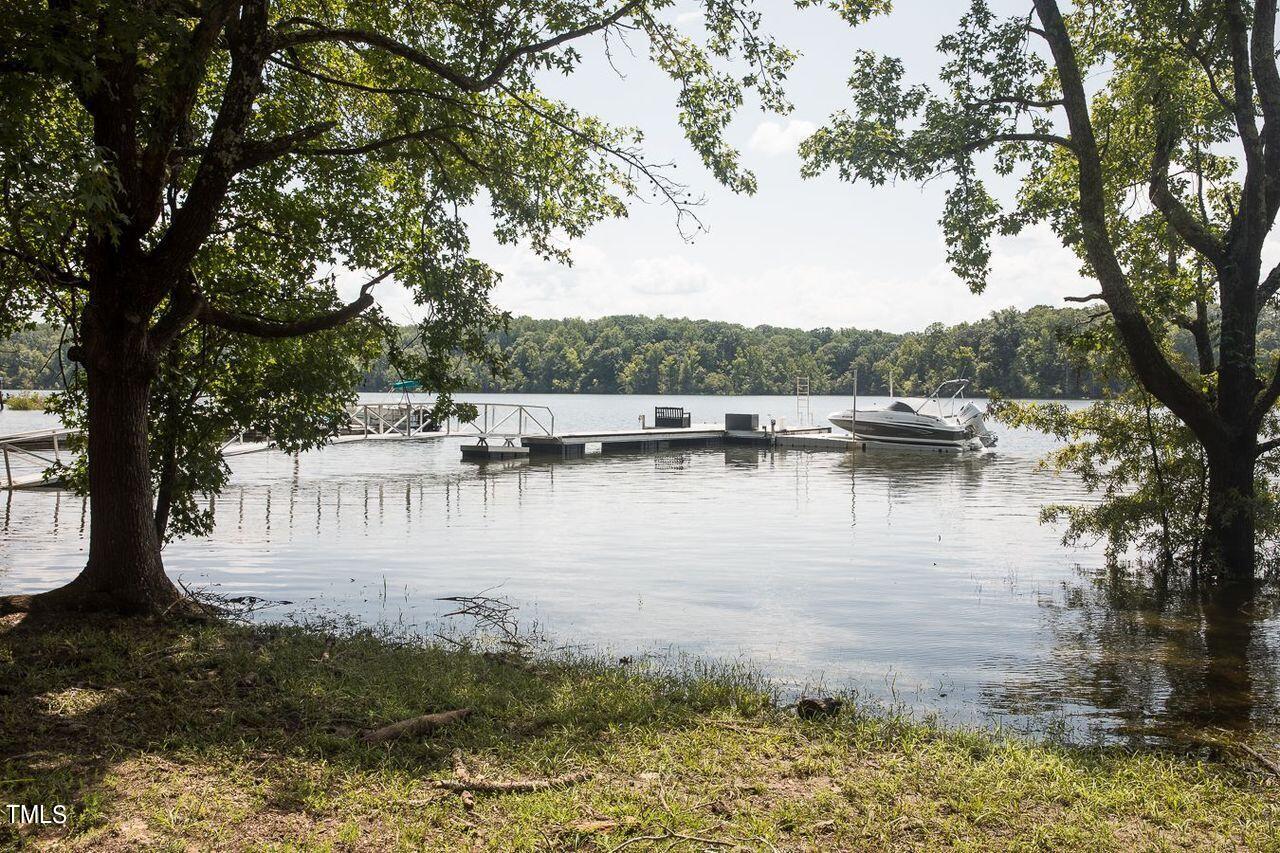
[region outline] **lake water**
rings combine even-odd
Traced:
[[[683,653],[753,663],[792,693],[822,685],[964,724],[998,722],[1027,730],[1136,736],[1208,720],[1223,725],[1271,724],[1278,703],[1274,653],[1280,632],[1274,608],[1259,604],[1225,636],[1238,655],[1205,656],[1207,615],[1194,604],[1154,595],[1144,584],[1103,574],[1102,548],[1066,548],[1059,530],[1037,520],[1042,504],[1089,501],[1079,483],[1037,465],[1053,443],[1045,435],[1001,428],[998,451],[970,459],[729,447],[482,465],[461,462],[458,439],[354,443],[293,457],[273,451],[233,458],[231,486],[216,501],[217,530],[210,539],[173,542],[165,551],[168,570],[192,586],[295,602],[273,614],[321,609],[430,629],[449,605],[435,599],[489,590],[519,606],[519,618],[559,640],[622,655]],[[86,502],[62,491],[0,495],[0,592],[37,591],[67,581],[84,562]],[[631,427],[657,405],[683,405],[699,421],[719,421],[729,411],[796,420],[795,398],[553,395],[468,395],[465,399],[549,405],[559,431]],[[42,413],[0,412],[0,435],[49,422]],[[850,403],[849,399],[814,397],[814,421]]]

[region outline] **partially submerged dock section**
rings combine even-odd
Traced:
[[[327,444],[347,444],[359,442],[434,439],[449,437],[474,437],[483,446],[493,438],[505,443],[506,457],[493,454],[487,458],[514,458],[529,453],[528,449],[514,443],[523,435],[550,435],[554,429],[554,416],[547,407],[500,403],[477,403],[474,420],[452,417],[441,422],[434,418],[434,402],[406,401],[355,404],[346,410],[346,418]],[[4,470],[0,482],[0,491],[63,486],[60,464],[71,460],[83,444],[81,430],[56,427],[0,436],[0,454],[3,458]],[[225,458],[261,452],[276,448],[268,435],[247,431],[229,436],[220,450]]]
[[[532,457],[570,459],[583,458],[591,445],[598,446],[603,454],[655,452],[674,448],[711,447],[733,444],[845,452],[849,450],[864,449],[866,442],[849,435],[833,435],[831,427],[813,427],[742,430],[731,429],[715,424],[692,424],[688,427],[670,428],[650,427],[622,430],[563,433],[520,437],[518,446],[513,439],[500,444],[477,444],[462,446],[463,458],[471,461],[506,460]]]
[[[49,476],[47,472],[63,461],[63,454],[68,448],[69,442],[79,434],[78,430],[56,427],[23,432],[0,437],[0,453],[3,457],[4,469],[3,488],[9,491],[55,485],[60,481],[55,477]],[[37,466],[37,470],[30,470],[31,465]]]

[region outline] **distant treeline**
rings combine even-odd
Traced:
[[[508,333],[494,337],[510,357],[510,375],[496,378],[475,369],[474,389],[484,391],[697,394],[793,394],[797,377],[809,377],[813,394],[850,394],[856,373],[860,393],[887,394],[891,375],[898,394],[923,394],[947,378],[966,377],[982,392],[996,391],[1007,397],[1094,397],[1102,390],[1095,378],[1072,363],[1065,340],[1072,327],[1088,322],[1088,313],[1081,309],[1057,309],[1043,306],[1024,311],[1004,309],[979,322],[947,326],[937,323],[920,332],[901,334],[878,331],[822,328],[809,331],[763,325],[752,328],[725,322],[637,316],[612,316],[594,320],[540,320],[524,317],[512,319]],[[367,377],[366,389],[384,390],[395,380],[383,365],[376,365]]]
[[[0,343],[0,389],[56,389],[62,387],[63,382],[57,352],[62,338],[61,329],[50,325],[44,325],[19,332]]]
[[[1020,398],[1097,397],[1104,390],[1100,381],[1072,357],[1067,338],[1090,321],[1087,309],[1038,307],[1025,311],[1005,308],[978,322],[953,325],[934,324],[920,332],[907,333],[821,328],[808,331],[763,325],[752,328],[725,322],[625,315],[591,319],[539,320],[526,317],[513,318],[507,332],[492,338],[509,356],[509,376],[494,378],[475,366],[473,391],[695,394],[793,394],[796,377],[808,377],[813,394],[851,394],[856,371],[860,393],[887,394],[891,375],[898,394],[923,394],[947,378],[970,377],[977,392]],[[61,337],[58,328],[43,326],[14,336],[0,346],[0,386],[11,389],[61,387],[56,352]],[[370,366],[360,390],[387,390],[397,378],[384,360]],[[1260,339],[1260,351],[1276,350],[1280,324],[1272,323]],[[1195,358],[1190,340],[1178,342],[1189,359]]]

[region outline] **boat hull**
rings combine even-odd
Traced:
[[[888,445],[965,450],[982,448],[982,444],[964,428],[939,422],[929,423],[919,419],[884,419],[866,416],[872,413],[859,412],[856,421],[850,413],[835,413],[828,418],[834,425],[851,433],[857,438]]]

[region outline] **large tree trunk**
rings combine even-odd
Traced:
[[[1236,584],[1250,581],[1254,578],[1256,562],[1256,511],[1254,485],[1254,441],[1240,442],[1208,454],[1209,475],[1205,546],[1206,566],[1223,583]]]
[[[86,329],[85,356],[87,375],[88,437],[87,457],[90,509],[89,557],[86,567],[70,584],[37,597],[31,604],[42,609],[109,611],[130,614],[167,613],[182,596],[165,574],[154,516],[148,443],[148,412],[150,388],[155,369],[146,353],[145,333],[120,335],[118,327],[103,332],[101,325],[90,323]]]
[[[1217,413],[1226,430],[1227,438],[1205,442],[1209,477],[1207,510],[1206,553],[1208,568],[1220,582],[1233,585],[1253,581],[1256,567],[1256,540],[1255,466],[1257,454],[1257,426],[1250,419],[1259,385],[1256,369],[1257,308],[1255,298],[1259,268],[1256,253],[1241,251],[1234,253],[1231,267],[1220,271],[1221,309],[1218,368]]]

